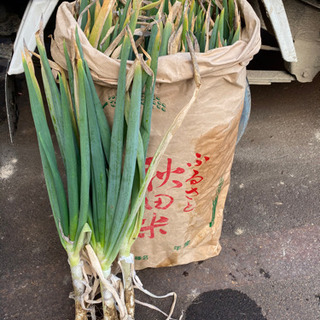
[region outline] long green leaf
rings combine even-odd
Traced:
[[[113,16],[112,11],[111,11],[108,16],[105,22],[104,26],[102,30],[101,36],[99,40],[99,47],[102,40],[103,40],[111,26],[112,26],[112,20]],[[111,36],[108,36],[108,37],[104,43],[103,44],[101,50],[103,53],[106,50],[110,43]]]
[[[235,5],[234,1],[236,0],[228,0],[228,11],[229,15],[228,19],[229,19],[228,21],[230,30],[233,30],[234,28],[235,9]]]
[[[113,1],[114,0],[105,0],[100,10],[97,18],[94,24],[91,32],[89,37],[89,41],[93,47],[97,48],[98,47],[99,39],[101,38],[101,34],[106,20],[108,16],[110,11],[112,11]]]
[[[239,25],[235,33],[231,42],[231,44],[233,44],[240,39],[240,27]]]
[[[159,1],[152,2],[142,7],[141,8],[142,11],[147,11],[152,9],[155,8],[160,5],[163,0],[157,0]]]
[[[120,12],[120,17],[119,21],[117,21],[119,26],[119,30],[122,31],[125,26],[124,24],[126,20],[128,14],[128,10],[131,3],[131,1],[126,1],[126,3],[124,7]]]
[[[59,222],[61,225],[64,235],[68,235],[69,232],[68,227],[68,213],[66,203],[66,199],[60,175],[58,170],[55,156],[55,152],[52,141],[44,110],[43,102],[39,86],[34,74],[34,71],[31,58],[26,56],[23,59],[23,65],[27,83],[32,114],[36,129],[39,145],[43,168],[49,195],[49,197],[53,213],[60,239],[62,238]],[[52,158],[50,164],[48,157]],[[52,167],[54,168],[55,172],[52,172]]]
[[[158,55],[162,56],[167,55],[168,47],[168,42],[172,32],[173,28],[173,24],[169,21],[167,21],[164,29],[163,32],[161,43],[160,54]]]
[[[71,242],[75,240],[77,230],[79,207],[79,188],[78,165],[77,153],[78,147],[76,144],[76,140],[72,126],[72,121],[70,115],[70,104],[69,106],[70,101],[65,87],[66,80],[59,76],[60,90],[61,94],[62,114],[62,118],[64,129],[64,145],[65,161],[67,180],[68,197],[69,209],[69,223],[70,229],[69,234]]]
[[[147,150],[150,138],[151,127],[152,107],[153,109],[154,93],[156,80],[158,64],[158,60],[161,41],[161,30],[158,30],[155,37],[154,44],[152,48],[151,55],[151,69],[153,72],[153,79],[150,75],[147,79],[145,89],[145,94],[144,105],[141,123],[141,127],[140,129],[143,142],[144,149],[143,149],[145,157],[146,157]]]
[[[45,180],[48,193],[49,200],[55,223],[61,243],[62,243],[63,247],[66,247],[66,243],[65,236],[66,236],[65,231],[63,231],[63,227],[62,222],[60,218],[60,210],[59,208],[57,191],[55,185],[53,175],[45,152],[43,147],[43,143],[39,137],[38,135],[38,138],[39,148]],[[61,228],[62,230],[63,232],[61,232]]]
[[[138,137],[137,161],[137,167],[135,171],[135,175],[133,183],[133,186],[131,198],[131,203],[135,203],[139,196],[139,191],[143,184],[145,176],[145,159],[143,141],[140,133]],[[132,223],[132,226],[128,232],[123,244],[122,247],[130,251],[130,249],[135,240],[138,236],[141,227],[144,211],[145,206],[142,205],[136,217]],[[129,101],[126,101],[126,105],[125,116],[127,123],[129,116],[130,98],[128,93],[127,96]]]
[[[225,17],[224,13],[225,13],[224,9],[223,9],[220,14],[220,17],[218,27],[218,34],[220,34],[220,40],[219,37],[217,37],[216,42],[216,47],[219,47],[219,43],[224,43],[224,15]]]
[[[84,14],[82,18],[81,24],[81,28],[83,31],[87,23],[88,17],[88,12],[84,13]],[[79,14],[81,14],[82,11],[86,8],[89,3],[89,0],[81,0],[80,5],[80,10]]]
[[[59,147],[63,161],[65,162],[65,158],[63,144],[63,135],[64,137],[62,122],[62,112],[60,96],[55,80],[52,73],[51,69],[44,46],[41,40],[41,37],[39,33],[36,33],[36,40],[37,46],[41,59],[41,70],[44,87],[50,113],[53,125],[56,135]]]
[[[118,200],[120,186],[121,176],[122,160],[121,162],[123,151],[124,112],[126,83],[126,73],[127,61],[130,53],[131,45],[129,37],[126,33],[121,50],[121,59],[118,82],[116,105],[113,122],[111,137],[109,171],[109,175],[107,195],[107,200],[106,235],[110,234],[111,225],[107,221],[113,221],[114,214]],[[136,21],[132,20],[130,26],[134,30]],[[106,241],[107,246],[109,241]]]
[[[212,49],[216,48],[217,39],[218,35],[218,29],[220,17],[219,14],[216,18],[216,22],[215,20],[211,35],[209,44],[209,48]]]
[[[87,104],[85,90],[85,72],[83,67],[83,63],[80,58],[77,63],[79,92],[79,123],[80,145],[81,171],[80,203],[80,210],[79,215],[77,232],[76,239],[77,239],[84,225],[87,221],[89,206],[90,175],[90,145],[88,125],[87,110]]]
[[[95,105],[94,104],[90,86],[85,75],[85,90],[87,106],[88,117],[89,133],[91,153],[91,165],[93,178],[92,189],[94,189],[96,199],[96,205],[97,215],[99,230],[97,230],[99,233],[99,238],[103,247],[105,241],[104,232],[106,221],[106,193],[107,187],[106,170],[106,166],[101,139],[97,117]]]
[[[105,115],[100,101],[96,91],[89,67],[84,57],[83,51],[81,46],[77,28],[76,31],[76,41],[80,54],[80,56],[83,61],[87,79],[91,90],[91,94],[93,97],[93,101],[95,106],[101,137],[102,142],[106,159],[109,163],[110,148],[111,138],[110,128]]]
[[[109,255],[113,248],[115,243],[114,242],[120,231],[125,221],[129,207],[130,202],[135,169],[135,165],[132,164],[136,162],[138,145],[139,129],[139,122],[141,106],[142,80],[142,72],[140,62],[136,63],[131,94],[131,101],[129,113],[126,143],[125,157],[124,162],[120,190],[116,207],[116,210],[114,215],[109,246]]]
[[[69,86],[70,93],[72,102],[70,110],[70,115],[72,120],[73,128],[75,134],[77,138],[78,139],[79,139],[78,126],[77,128],[76,115],[75,97],[74,86],[74,77],[72,64],[70,58],[65,41],[64,42],[63,44],[64,48],[64,53],[66,61],[68,74]]]

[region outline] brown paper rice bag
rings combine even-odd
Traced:
[[[223,218],[223,210],[230,182],[230,175],[237,135],[238,127],[243,105],[246,82],[246,66],[260,47],[260,23],[255,13],[247,1],[239,0],[238,4],[245,22],[240,41],[231,46],[224,47],[196,54],[200,70],[202,86],[198,97],[167,149],[150,184],[146,195],[145,214],[139,237],[133,247],[137,269],[178,265],[206,259],[218,255],[221,249],[219,242]],[[151,131],[150,143],[147,158],[147,167],[164,134],[177,114],[190,100],[194,89],[193,70],[189,52],[159,57]],[[92,47],[82,31],[78,28],[83,51],[95,82],[102,104],[107,103],[105,111],[110,123],[115,105],[116,89],[120,61],[112,59]],[[70,55],[74,55],[74,35],[77,24],[72,15],[74,3],[64,3],[58,8],[57,21],[51,49],[52,56],[56,62],[66,68],[63,50],[63,43],[65,39]],[[132,62],[128,61],[128,69]]]

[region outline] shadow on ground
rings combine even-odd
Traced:
[[[192,320],[223,319],[244,320],[248,319],[263,320],[267,320],[262,314],[261,308],[250,298],[245,294],[239,291],[230,289],[225,289],[223,290],[215,290],[202,293],[194,300],[187,310],[185,320]]]

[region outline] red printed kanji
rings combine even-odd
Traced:
[[[148,157],[147,159],[146,157],[145,166],[145,171],[147,172],[152,161],[153,157]]]
[[[161,182],[160,184],[156,186],[158,188],[163,186],[168,183],[169,179],[170,179],[172,174],[182,174],[186,171],[183,168],[179,167],[175,168],[177,169],[172,169],[172,159],[168,157],[167,162],[167,167],[165,171],[161,172],[162,171],[157,171],[156,174],[151,180],[148,186],[148,190],[149,192],[153,191],[154,187],[153,182],[154,184],[155,180],[160,180]],[[173,179],[169,181],[174,185],[169,189],[176,188],[181,188],[183,184],[179,181]],[[149,167],[153,158],[150,157],[146,159],[146,169],[147,171]]]
[[[145,209],[148,210],[152,210],[152,207],[149,203],[147,196],[145,199]]]
[[[174,201],[173,197],[165,194],[159,194],[154,196],[158,198],[155,202],[156,206],[154,207],[158,209],[164,210],[168,209],[172,204]]]
[[[187,200],[187,204],[183,210],[183,211],[187,213],[192,212],[195,208],[194,204],[193,203],[194,199],[192,198],[199,194],[198,189],[197,187],[190,187],[192,188],[190,189],[185,191]],[[189,178],[185,180],[185,182],[190,183],[191,186],[193,186],[198,184],[204,180],[203,176],[199,175],[199,171],[195,169],[193,169],[193,175]],[[196,153],[195,165],[191,163],[187,163],[188,168],[189,167],[200,167],[203,163],[208,161],[210,158],[206,156],[202,157],[201,153]]]
[[[192,212],[194,209],[194,205],[193,207],[192,203],[188,202],[186,207],[185,207],[183,211],[187,213]]]
[[[159,216],[161,217],[157,220],[157,218],[156,213],[153,213],[153,217],[149,226],[142,226],[140,230],[139,237],[140,238],[144,238],[145,236],[145,232],[149,231],[150,233],[149,238],[151,238],[151,239],[155,237],[155,229],[158,228],[159,228],[159,232],[164,235],[165,234],[168,232],[161,228],[167,225],[168,225],[168,221],[169,219],[163,216]],[[146,220],[147,219],[143,219],[142,224],[143,225],[145,224]]]
[[[155,205],[154,208],[162,210],[166,210],[167,209],[171,206],[174,201],[174,199],[172,196],[165,194],[158,194],[153,197],[157,198],[154,202]],[[152,210],[153,208],[150,203],[147,197],[145,200],[145,209],[148,210]]]
[[[202,165],[203,161],[204,160],[200,160],[200,158],[203,156],[199,153],[196,153],[196,156],[198,159],[196,159],[196,163],[192,166],[197,167],[201,165]],[[205,158],[203,158],[206,163],[210,158],[206,156],[203,157]],[[187,164],[190,168],[192,165],[191,163],[187,163]]]
[[[198,171],[194,169],[193,172],[195,173],[192,175],[193,176],[189,178],[185,181],[188,182],[190,181],[191,186],[192,185],[197,184],[203,180],[203,177],[197,174],[199,174],[199,171]]]
[[[190,195],[194,193],[196,194],[194,195],[196,195],[200,194],[198,193],[198,189],[196,188],[191,188],[191,190],[186,190],[186,194]]]

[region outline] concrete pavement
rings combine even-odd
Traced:
[[[320,173],[320,76],[310,84],[277,84],[270,86],[252,87],[252,113],[247,130],[237,147],[232,172],[231,185],[225,209],[225,220],[221,239],[222,251],[219,256],[205,261],[171,268],[149,269],[137,272],[146,288],[155,294],[164,294],[170,291],[178,292],[178,300],[174,316],[178,318],[182,310],[186,320],[235,320],[239,319],[258,320],[320,320]],[[10,144],[5,121],[0,123],[0,244],[1,248],[0,269],[0,319],[34,320],[73,319],[73,301],[67,298],[72,288],[65,254],[58,240],[48,200],[25,87],[23,86],[19,100],[20,118],[13,145]],[[137,319],[166,319],[162,314],[137,306]],[[165,310],[169,311],[170,299],[157,301],[138,295],[141,300],[152,302]]]

